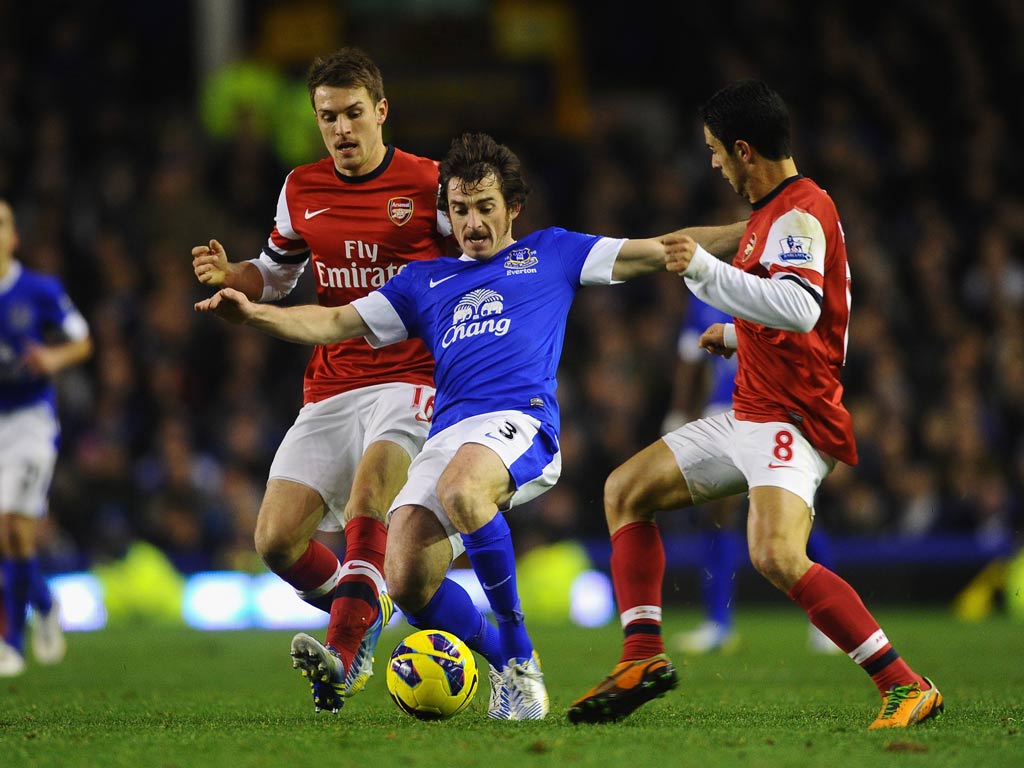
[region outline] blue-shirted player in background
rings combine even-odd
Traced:
[[[244,322],[282,338],[307,343],[329,343],[363,335],[375,347],[417,335],[435,355],[437,391],[430,434],[391,510],[385,576],[392,596],[414,627],[443,629],[460,637],[489,661],[491,689],[488,717],[513,720],[542,719],[549,710],[548,698],[534,646],[526,630],[518,594],[511,534],[502,512],[540,495],[556,482],[561,468],[556,378],[568,313],[577,290],[585,285],[606,285],[665,270],[663,238],[627,240],[581,234],[556,228],[542,229],[516,241],[511,230],[528,194],[517,156],[485,134],[466,134],[455,140],[440,168],[439,209],[448,213],[463,256],[412,263],[378,290],[343,307],[280,307],[249,302],[243,294],[227,289],[196,305],[197,311],[211,311],[232,322]],[[494,627],[460,586],[445,577],[453,560],[465,550],[498,621]],[[738,246],[742,224],[686,230],[708,248],[724,254]]]
[[[697,629],[677,635],[676,646],[686,653],[705,653],[718,650],[730,650],[735,644],[732,604],[735,590],[735,574],[744,555],[744,536],[737,529],[741,503],[740,497],[731,497],[709,503],[695,510],[701,530],[699,541],[701,549],[699,583],[705,618]],[[699,347],[699,337],[711,324],[733,322],[730,316],[690,295],[677,342],[678,360],[670,409],[663,422],[662,433],[674,431],[687,422],[731,409],[737,358],[710,355]]]
[[[707,503],[696,510],[703,528],[701,536],[700,591],[705,617],[698,628],[676,635],[675,647],[683,653],[698,654],[733,650],[738,640],[733,624],[733,606],[736,589],[736,572],[748,562],[745,550],[745,538],[739,527],[742,498],[734,496]],[[690,295],[677,343],[678,363],[674,384],[673,399],[662,429],[664,433],[672,432],[690,421],[731,410],[737,363],[736,356],[709,355],[700,345],[700,337],[712,325],[734,322],[730,315]],[[808,542],[808,551],[813,560],[831,568],[829,537],[818,525],[812,529]],[[809,624],[808,648],[821,653],[839,653],[838,647],[814,626]]]
[[[51,379],[54,374],[91,356],[92,345],[86,321],[74,306],[57,278],[27,270],[13,257],[19,243],[13,212],[8,202],[0,198],[0,558],[3,581],[3,600],[6,628],[0,647],[0,676],[17,676],[25,670],[24,639],[28,607],[34,610],[32,649],[37,662],[53,665],[63,658],[66,647],[60,624],[60,608],[47,586],[37,556],[38,523],[47,510],[47,497],[56,459],[60,431],[56,411],[56,395]]]

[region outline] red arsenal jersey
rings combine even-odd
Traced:
[[[279,199],[275,227],[264,249],[264,255],[282,264],[305,264],[313,273],[319,305],[332,306],[347,304],[378,288],[411,262],[434,258],[444,253],[444,236],[439,230],[437,203],[438,163],[389,146],[384,161],[376,170],[364,176],[348,177],[337,173],[331,158],[295,168],[287,177]],[[304,403],[316,402],[343,392],[388,381],[433,385],[433,359],[419,339],[411,339],[375,351],[362,337],[334,344],[315,347],[304,377]]]
[[[786,181],[766,198],[755,204],[733,265],[765,279],[795,279],[819,301],[822,312],[814,328],[807,334],[772,328],[735,318],[739,360],[733,406],[738,419],[759,422],[781,421],[794,423],[817,449],[850,465],[858,463],[851,417],[842,402],[841,370],[844,365],[850,313],[850,273],[841,222],[832,199],[810,179],[798,176]]]

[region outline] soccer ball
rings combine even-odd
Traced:
[[[467,707],[475,695],[479,681],[477,666],[472,652],[458,637],[440,630],[420,630],[406,637],[393,651],[386,670],[386,684],[390,695],[401,710],[421,720],[437,720],[451,718]]]

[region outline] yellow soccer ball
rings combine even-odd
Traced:
[[[410,635],[400,642],[391,655],[386,672],[386,684],[391,697],[402,711],[422,720],[437,720],[451,718],[466,708],[473,699],[479,684],[478,669],[472,652],[458,637],[440,630],[421,630]]]

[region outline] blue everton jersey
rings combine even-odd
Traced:
[[[56,278],[24,269],[19,262],[13,262],[7,275],[0,279],[0,413],[45,402],[55,407],[55,391],[49,378],[31,375],[20,361],[29,344],[42,344],[49,333],[54,332],[75,338],[81,338],[82,331],[88,327]]]
[[[556,373],[563,345],[567,317],[577,290],[585,284],[610,284],[612,268],[624,240],[597,237],[550,227],[530,234],[485,261],[446,257],[410,264],[375,293],[353,303],[373,333],[366,338],[375,347],[413,336],[421,338],[434,355],[437,393],[431,435],[470,416],[502,410],[520,410],[559,430],[559,418],[556,397]]]

